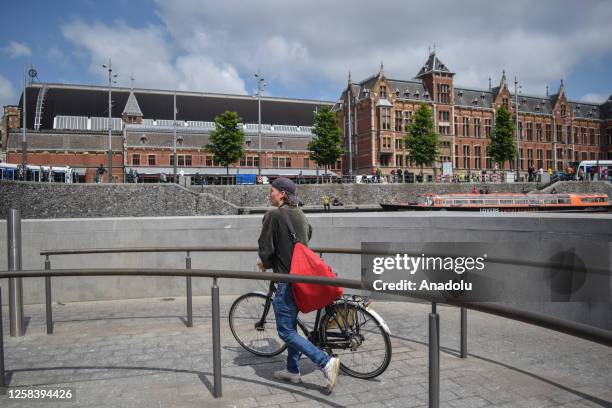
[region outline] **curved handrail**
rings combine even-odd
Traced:
[[[189,253],[198,252],[257,252],[259,247],[253,246],[239,246],[235,247],[215,246],[193,246],[191,247],[142,247],[120,248],[103,248],[44,250],[39,251],[41,256],[62,255],[91,254],[120,253],[145,253],[168,252],[185,252]],[[488,257],[487,262],[491,263],[506,264],[520,266],[524,266],[570,270],[576,272],[585,272],[601,274],[610,274],[610,269],[591,267],[587,268],[581,265],[571,265],[567,264],[550,262],[546,263],[519,259],[515,258],[511,259],[507,258],[494,258]],[[366,250],[349,248],[317,247],[308,247],[314,252],[320,253],[335,254],[364,255],[395,255],[398,250],[385,250],[379,249],[370,251]],[[421,253],[416,253],[404,252],[408,255],[420,257]],[[430,253],[429,256],[446,256],[446,254],[440,254]]]
[[[293,275],[264,272],[220,270],[192,269],[188,270],[180,269],[161,269],[149,268],[127,269],[94,269],[36,270],[10,271],[0,273],[0,278],[67,276],[183,276],[199,277],[261,280],[285,282],[298,282],[336,286],[354,289],[362,289],[361,281],[352,279]],[[526,311],[498,304],[473,302],[463,302],[414,292],[410,297],[432,302],[438,302],[470,309],[536,325],[545,328],[557,331],[612,347],[612,332],[599,328],[538,313]]]

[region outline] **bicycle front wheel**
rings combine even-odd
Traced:
[[[390,363],[392,351],[390,336],[367,309],[348,303],[337,303],[328,310],[321,322],[323,346],[330,355],[335,355],[340,358],[341,370],[347,374],[357,378],[368,379],[373,378],[383,373]]]
[[[275,314],[271,303],[271,299],[262,294],[256,293],[248,293],[241,296],[232,304],[229,315],[229,323],[231,331],[237,342],[248,351],[256,355],[263,356],[274,356],[281,353],[286,349],[286,345],[279,337],[277,332]]]

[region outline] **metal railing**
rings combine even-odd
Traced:
[[[15,262],[17,257],[21,258],[21,236],[17,233],[8,234],[10,248],[14,248],[9,254],[9,271],[0,273],[0,278],[8,278],[9,282],[24,278],[45,277],[47,331],[50,335],[53,330],[51,307],[51,277],[84,276],[151,276],[184,277],[190,282],[192,277],[213,278],[211,289],[213,359],[213,395],[217,398],[222,397],[221,368],[221,349],[219,291],[218,278],[260,280],[279,282],[301,282],[337,286],[352,289],[363,289],[361,280],[338,278],[334,279],[263,272],[192,269],[190,252],[244,252],[257,251],[256,247],[177,247],[107,249],[49,250],[41,251],[41,255],[45,256],[45,270],[20,270],[22,264]],[[542,314],[490,303],[477,303],[446,299],[429,294],[413,293],[410,297],[431,303],[432,309],[428,316],[429,320],[429,407],[439,407],[440,373],[440,351],[438,303],[461,307],[460,322],[460,357],[467,358],[467,309],[474,310],[539,326],[612,347],[612,332],[595,327]],[[126,269],[72,269],[52,270],[49,256],[54,255],[115,253],[142,253],[145,252],[187,252],[186,269],[162,269],[148,268]],[[0,306],[0,386],[6,388],[2,331],[2,310]],[[364,254],[369,252],[353,249],[312,247],[312,251],[322,253],[351,254]],[[15,310],[23,309],[22,300],[17,297],[9,299],[9,309],[12,327],[12,320],[22,318]],[[8,217],[10,231],[19,231],[20,218],[18,212]],[[191,313],[191,284],[187,288],[187,299],[188,317]],[[504,260],[516,264],[534,264],[528,261]],[[11,332],[11,336],[24,334]]]

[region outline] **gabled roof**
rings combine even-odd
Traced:
[[[124,115],[133,116],[138,116],[142,117],[143,115],[139,105],[137,101],[133,91],[130,93],[123,112],[122,114]]]
[[[423,66],[417,74],[416,78],[420,78],[426,74],[434,72],[440,72],[451,73],[451,72],[441,60],[436,56],[435,52],[432,52]]]

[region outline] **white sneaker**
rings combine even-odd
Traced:
[[[340,367],[340,360],[336,357],[332,357],[330,360],[322,370],[324,375],[327,381],[327,391],[331,393],[335,387]]]
[[[289,372],[285,369],[286,370],[275,371],[273,375],[275,377],[274,378],[282,380],[289,381],[293,383],[300,383],[301,381],[301,377],[300,373],[293,373]]]

